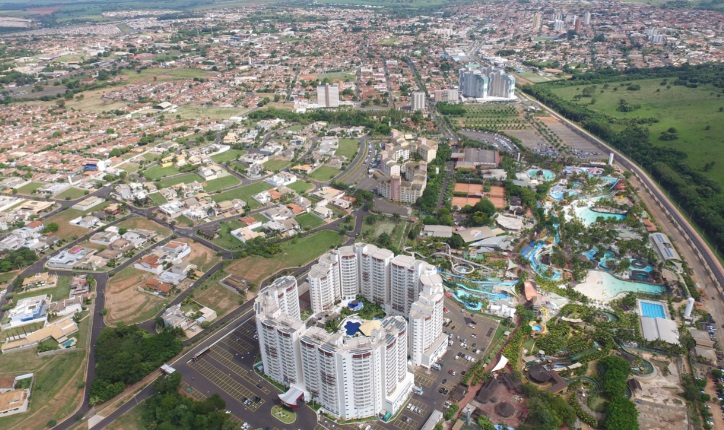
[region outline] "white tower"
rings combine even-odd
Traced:
[[[609,155],[608,164],[609,166],[613,165],[614,157],[614,153],[610,153]]]
[[[689,297],[687,301],[687,304],[685,309],[684,318],[690,318],[692,313],[695,301],[694,297]]]

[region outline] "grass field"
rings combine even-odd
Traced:
[[[277,172],[284,168],[288,167],[291,163],[291,161],[287,159],[275,158],[264,163],[264,167],[268,170],[275,172]]]
[[[160,81],[183,80],[189,80],[195,78],[202,78],[212,73],[205,70],[192,68],[182,69],[156,69],[150,68],[139,71],[141,72],[125,70],[122,72],[128,77],[128,81],[133,82],[140,80],[151,80],[155,78]]]
[[[260,207],[259,203],[250,197],[262,191],[267,190],[272,188],[272,186],[264,182],[259,182],[254,184],[223,192],[212,196],[212,199],[216,202],[235,199],[240,199],[246,202],[252,209]]]
[[[171,178],[163,179],[156,183],[157,188],[161,189],[164,188],[183,183],[183,184],[187,184],[195,181],[200,183],[204,181],[202,177],[195,173],[190,173],[186,174],[172,177]]]
[[[145,285],[146,281],[154,277],[151,273],[135,269],[132,265],[119,272],[109,280],[106,291],[106,308],[108,312],[104,318],[108,325],[114,326],[121,322],[128,324],[136,324],[153,318],[166,304],[169,300],[154,295],[139,291],[137,287]]]
[[[554,75],[546,76],[542,76],[534,72],[527,71],[522,73],[515,73],[515,75],[525,80],[535,83],[546,82],[558,80],[563,79]]]
[[[307,191],[314,187],[314,185],[310,183],[303,181],[297,181],[287,186],[289,188],[297,192],[298,193],[302,193]]]
[[[338,148],[336,152],[336,155],[342,156],[346,157],[351,160],[351,159],[358,151],[360,147],[360,141],[353,139],[340,139]]]
[[[146,403],[142,402],[133,407],[126,413],[106,427],[107,430],[144,430],[145,428],[142,416],[142,410]]]
[[[296,220],[303,229],[307,230],[315,228],[323,224],[323,220],[316,216],[310,213],[305,213],[300,215],[295,218]]]
[[[242,296],[218,283],[222,279],[226,276],[225,272],[220,270],[212,276],[194,290],[194,300],[201,304],[210,308],[216,312],[219,318],[239,306],[239,302]]]
[[[145,170],[143,174],[147,179],[151,180],[160,179],[167,176],[178,174],[179,170],[175,166],[161,167],[160,165],[156,165]]]
[[[304,125],[298,124],[297,124],[287,128],[288,131],[300,131],[304,129]]]
[[[153,205],[160,205],[167,202],[167,200],[159,193],[158,192],[154,193],[148,194],[149,199],[155,204]]]
[[[243,225],[242,223],[236,220],[232,220],[220,223],[219,237],[213,240],[212,242],[217,245],[223,247],[227,249],[238,249],[243,246],[242,242],[230,234],[230,231],[232,231],[242,227]]]
[[[17,189],[18,194],[21,194],[30,195],[36,190],[45,184],[38,182],[31,182]]]
[[[207,181],[206,182],[206,186],[203,188],[209,193],[221,190],[222,189],[236,185],[238,185],[241,181],[235,176],[230,174],[230,175]]]
[[[222,153],[211,156],[212,160],[218,163],[222,163],[228,161],[236,160],[242,155],[246,153],[244,150],[230,149]]]
[[[78,217],[84,214],[84,212],[69,208],[60,212],[45,220],[46,223],[57,223],[59,227],[58,231],[54,234],[60,239],[68,239],[74,236],[81,236],[91,232],[88,229],[69,224],[69,221]]]
[[[707,85],[695,88],[661,85],[662,79],[648,79],[609,84],[605,90],[602,85],[597,85],[594,94],[595,104],[589,105],[591,97],[583,97],[578,101],[590,109],[620,118],[657,118],[660,122],[649,125],[650,139],[653,145],[677,149],[688,154],[684,162],[694,169],[701,172],[724,187],[724,169],[718,166],[705,172],[701,171],[708,161],[724,160],[724,148],[721,138],[724,133],[724,112],[720,112],[719,108],[724,106],[724,101],[715,95],[716,90]],[[553,92],[563,98],[570,100],[581,93],[585,85],[559,88],[553,88]],[[658,137],[671,127],[675,128],[679,137],[677,140],[663,141]],[[630,112],[621,112],[617,110],[622,99],[632,105],[640,105],[640,108]],[[637,91],[630,91],[625,88],[630,84],[638,84],[642,88]]]
[[[56,199],[70,200],[74,200],[84,196],[87,191],[72,187],[53,197]]]
[[[522,129],[527,127],[519,112],[512,103],[492,103],[491,104],[475,105],[464,105],[465,113],[463,116],[452,116],[451,119],[452,124],[462,128],[473,129],[499,130],[512,129]]]
[[[356,78],[355,74],[343,72],[339,72],[337,73],[322,73],[317,75],[317,79],[321,81],[327,78],[331,83],[340,81],[349,82],[354,82]]]
[[[330,180],[334,177],[340,173],[340,170],[326,165],[322,165],[310,174],[309,177],[318,181],[325,182]]]
[[[285,268],[299,267],[317,258],[323,253],[340,245],[346,239],[334,231],[324,230],[302,238],[295,238],[282,244],[282,253],[276,255],[272,258],[266,258],[254,255],[235,261],[226,267],[226,272],[240,275],[252,283],[257,284],[278,271]]]
[[[15,300],[45,294],[52,296],[52,301],[56,301],[68,298],[70,291],[70,286],[71,278],[67,276],[59,276],[57,284],[55,288],[39,289],[29,290],[15,295]]]
[[[124,220],[116,225],[120,228],[125,228],[128,230],[136,228],[146,229],[156,231],[160,236],[165,237],[171,234],[171,230],[153,221],[137,216],[132,217]],[[156,238],[159,240],[161,238]]]
[[[251,110],[246,108],[216,107],[208,107],[182,106],[177,110],[177,114],[183,118],[192,119],[206,118],[215,119],[227,119],[233,116],[240,116]]]

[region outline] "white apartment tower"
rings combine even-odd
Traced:
[[[446,89],[444,90],[435,90],[434,95],[435,102],[456,103],[459,101],[459,95],[458,90],[452,89]]]
[[[311,305],[313,312],[316,313],[331,309],[341,299],[340,280],[338,254],[330,252],[323,255],[310,270],[308,277]]]
[[[318,105],[322,107],[329,108],[334,108],[339,107],[339,87],[336,85],[325,84],[317,87]]]
[[[448,341],[447,337],[442,331],[444,308],[444,291],[442,285],[442,280],[438,273],[428,273],[420,276],[420,292],[417,300],[413,303],[409,314],[410,352],[411,362],[428,368],[444,354],[447,349]]]
[[[340,287],[342,300],[354,300],[359,292],[359,286],[360,282],[358,256],[354,246],[344,246],[337,250],[339,258]]]
[[[389,302],[389,265],[394,257],[394,255],[391,251],[367,244],[354,244],[357,251],[359,262],[360,292],[369,300],[377,304],[384,305]]]
[[[263,294],[272,298],[283,313],[293,318],[300,319],[301,315],[299,306],[298,293],[298,288],[296,278],[289,276],[277,278],[271,285],[266,287],[260,292],[260,296]]]
[[[411,96],[411,112],[420,111],[424,111],[426,107],[425,92],[413,92]]]
[[[586,11],[584,15],[584,19],[583,24],[587,26],[590,25],[591,14],[590,11]]]
[[[467,67],[459,70],[459,86],[461,94],[465,97],[477,99],[496,98],[510,99],[515,98],[515,79],[513,76],[491,67],[475,68]]]

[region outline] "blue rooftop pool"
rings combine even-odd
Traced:
[[[640,301],[639,303],[641,315],[645,317],[652,318],[659,318],[666,319],[666,315],[665,310],[663,305],[659,303],[644,301]]]
[[[359,330],[360,325],[361,327],[361,323],[359,322],[348,321],[345,325],[346,334],[349,336],[354,336]]]

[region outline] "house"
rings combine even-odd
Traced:
[[[268,209],[261,213],[265,216],[265,217],[271,221],[281,221],[285,220],[294,216],[294,214],[288,207],[279,205],[281,206],[276,206]]]
[[[74,276],[71,280],[70,291],[70,297],[74,297],[79,296],[86,294],[90,291],[90,286],[87,279],[87,276],[83,275]]]
[[[59,253],[51,257],[48,261],[47,266],[54,268],[60,268],[71,269],[79,262],[91,252],[91,250],[78,246],[71,247],[73,248],[63,250]]]
[[[174,288],[172,284],[164,283],[157,279],[149,279],[145,285],[145,289],[152,291],[160,295],[165,296]]]
[[[117,203],[114,203],[110,204],[102,210],[108,215],[117,215],[121,213],[122,209],[121,205]]]
[[[313,209],[312,213],[316,216],[322,219],[327,219],[331,218],[333,214],[332,210],[328,208],[325,206],[317,206]]]
[[[45,272],[41,273],[38,273],[32,276],[25,278],[22,283],[22,290],[38,289],[51,288],[55,288],[57,284],[58,276]]]
[[[161,247],[161,250],[168,255],[171,259],[176,260],[180,260],[187,256],[191,253],[191,249],[188,243],[174,240],[172,240],[166,244]]]
[[[181,283],[186,278],[189,271],[193,271],[196,267],[195,265],[188,263],[183,263],[183,262],[174,265],[170,268],[162,273],[159,278],[162,282],[169,283],[173,285],[177,285]]]
[[[14,308],[7,312],[6,317],[9,321],[7,325],[3,325],[3,329],[21,326],[37,322],[45,322],[47,319],[48,307],[50,302],[48,295],[39,295],[18,300]]]
[[[257,237],[262,237],[265,235],[259,232],[253,231],[252,228],[247,226],[229,232],[231,235],[244,243]],[[261,226],[261,223],[258,224]]]
[[[155,239],[158,235],[155,231],[144,229],[137,229],[139,228],[128,231],[121,237],[132,244],[134,248],[140,248],[144,246],[149,240]]]
[[[85,212],[96,206],[101,204],[105,202],[105,199],[95,196],[91,196],[79,202],[72,206],[72,210],[73,209]]]
[[[79,217],[74,219],[70,221],[70,225],[71,224],[90,229],[94,228],[101,221],[97,217],[93,216],[86,216],[84,217]]]
[[[36,220],[26,224],[26,225],[22,228],[31,232],[40,234],[44,230],[44,226],[43,222],[39,221]]]
[[[89,240],[92,243],[107,246],[116,241],[122,238],[117,232],[107,230],[93,234]]]
[[[220,227],[218,224],[207,225],[202,227],[198,230],[198,234],[203,237],[209,240],[215,239],[219,235]]]
[[[29,403],[29,399],[31,391],[30,388],[26,388],[16,389],[14,388],[18,381],[24,379],[33,377],[33,374],[26,374],[12,379],[12,387],[9,389],[0,391],[0,417],[3,417],[25,412],[27,411]]]
[[[119,238],[108,245],[110,250],[124,252],[134,249],[133,244],[129,241],[123,238]]]
[[[280,172],[266,179],[265,181],[274,187],[285,186],[289,185],[297,181],[297,176],[289,172]]]
[[[136,269],[147,271],[156,275],[160,275],[163,271],[163,266],[160,261],[160,257],[155,254],[151,254],[143,257],[135,263],[133,264]]]

